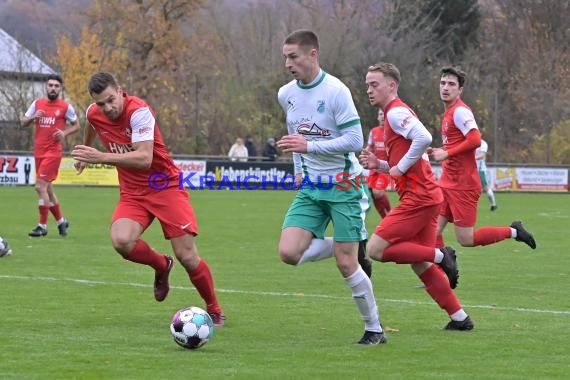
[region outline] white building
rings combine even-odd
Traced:
[[[47,75],[56,73],[54,70],[2,29],[0,27],[0,150],[28,150],[30,131],[18,131],[20,118],[34,99],[44,96],[44,84]]]

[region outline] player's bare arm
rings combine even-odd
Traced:
[[[367,169],[375,169],[381,172],[387,173],[391,170],[389,165],[387,161],[378,159],[376,155],[372,152],[365,149],[363,149],[359,157],[359,160],[362,166]]]
[[[86,146],[90,147],[93,143],[95,140],[96,136],[97,136],[95,131],[91,124],[87,122],[84,131],[83,145]],[[86,166],[86,162],[81,162],[83,161],[76,160],[74,164],[75,169],[78,175],[82,173],[82,172]]]
[[[77,132],[79,129],[79,123],[76,121],[70,123],[71,127],[61,130],[57,129],[54,133],[53,136],[54,140],[58,140],[62,142],[65,140],[66,136],[70,135]]]
[[[430,153],[429,154],[430,158],[435,161],[440,162],[448,158],[448,153],[445,149],[441,148],[432,148]]]
[[[142,169],[146,169],[150,167],[152,162],[154,141],[150,140],[141,142],[133,143],[133,151],[121,154],[117,153],[102,152],[95,148],[83,145],[77,145],[71,153],[72,157],[77,160],[86,163],[100,163],[117,166],[124,167]]]
[[[25,116],[22,116],[20,120],[20,123],[22,127],[25,127],[29,126],[32,122],[41,117],[45,115],[45,112],[42,110],[36,110],[35,115],[34,113],[33,117],[29,118]]]

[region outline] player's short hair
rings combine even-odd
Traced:
[[[307,30],[301,29],[303,30],[298,30],[293,32],[286,37],[284,41],[284,45],[298,45],[306,50],[312,49],[313,48],[319,51],[319,40],[317,35],[313,31]]]
[[[115,89],[119,87],[113,75],[107,72],[100,72],[95,74],[91,77],[89,81],[88,88],[90,95],[97,94],[101,94],[106,88],[110,86]]]
[[[454,66],[449,65],[451,66],[446,66],[441,69],[441,76],[448,75],[453,75],[457,77],[458,81],[459,87],[463,87],[465,83],[467,76],[467,74],[459,68]]]
[[[401,79],[401,75],[399,69],[395,65],[391,63],[380,62],[370,66],[369,65],[368,72],[381,72],[384,76],[392,79],[399,85]]]
[[[59,82],[61,86],[62,84],[63,86],[63,81],[61,76],[58,74],[49,74],[46,78],[46,82],[48,82],[50,80],[54,80]]]

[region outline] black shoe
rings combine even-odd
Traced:
[[[59,235],[63,237],[67,236],[67,230],[69,226],[69,223],[67,219],[64,219],[64,221],[58,224]]]
[[[358,344],[367,345],[374,345],[383,344],[387,343],[387,339],[383,332],[379,332],[365,331],[365,332],[362,338],[357,342]]]
[[[448,277],[451,288],[454,289],[457,287],[459,275],[459,271],[457,267],[455,249],[451,247],[445,247],[440,249],[443,253],[444,256],[441,263],[436,264],[441,267],[447,276]]]
[[[468,315],[465,320],[461,321],[450,321],[444,328],[444,330],[448,330],[467,331],[471,330],[475,327],[472,321]]]
[[[367,240],[363,240],[359,242],[358,251],[358,261],[363,270],[369,278],[371,278],[372,272],[372,261],[366,254],[366,248]]]
[[[44,228],[39,225],[38,224],[28,235],[31,237],[39,237],[46,236],[47,234],[47,229]]]
[[[496,211],[498,207],[497,205],[493,205],[490,207],[490,211]]]
[[[517,232],[517,236],[515,239],[516,241],[520,241],[525,243],[534,250],[536,247],[536,243],[533,237],[533,235],[524,228],[521,221],[513,221],[510,227],[515,229]]]

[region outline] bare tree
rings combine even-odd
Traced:
[[[570,3],[566,1],[547,0],[540,2],[529,0],[496,0],[488,35],[486,50],[495,70],[497,89],[500,99],[500,113],[499,124],[503,125],[502,134],[511,147],[502,146],[501,152],[519,160],[540,160],[550,164],[552,155],[551,138],[552,129],[570,116],[570,77],[569,73],[570,61],[570,30],[568,22]],[[545,142],[543,158],[529,156],[528,148],[538,136],[543,136]]]

